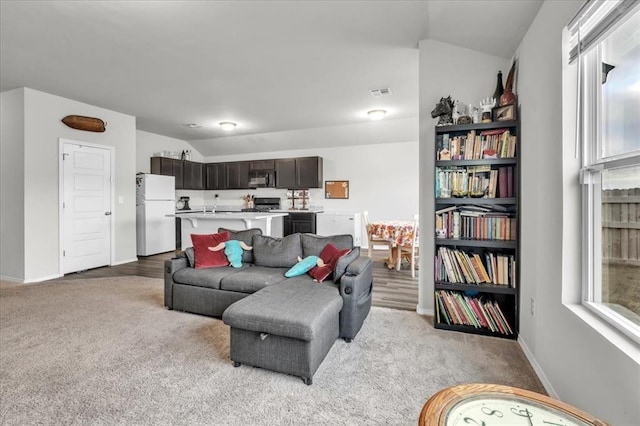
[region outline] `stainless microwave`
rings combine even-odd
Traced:
[[[268,187],[271,188],[275,188],[276,184],[275,175],[275,171],[271,170],[260,170],[258,171],[250,171],[249,176],[249,186],[253,188],[264,188]]]

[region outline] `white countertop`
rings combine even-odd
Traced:
[[[228,220],[256,220],[287,216],[289,214],[283,212],[273,213],[251,212],[221,212],[223,213],[200,212],[191,210],[191,211],[165,215],[168,217],[173,217],[193,219]]]

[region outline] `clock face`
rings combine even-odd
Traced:
[[[544,404],[514,395],[480,394],[460,401],[452,406],[448,411],[445,421],[446,426],[463,426],[474,425],[483,426],[504,425],[515,426],[519,425],[532,426],[542,425],[547,426],[559,425],[564,426],[590,426],[591,424],[585,422],[569,413]]]

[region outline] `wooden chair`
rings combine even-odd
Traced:
[[[367,235],[368,243],[368,256],[372,259],[373,249],[373,245],[383,245],[388,247],[388,251],[389,261],[393,260],[392,245],[391,241],[381,238],[373,236],[371,232],[371,224],[368,215],[368,211],[364,211],[362,214]],[[392,266],[389,268],[392,269]]]
[[[397,258],[397,268],[398,272],[400,269],[403,257],[407,257],[409,260],[411,268],[411,276],[415,278],[416,263],[419,258],[419,215],[415,213],[414,218],[414,225],[413,239],[411,245],[398,247],[399,252]]]

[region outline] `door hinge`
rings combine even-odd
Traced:
[[[63,251],[63,257],[67,256],[66,255],[66,251],[64,249]]]
[[[66,204],[63,200],[63,206],[62,204],[63,209],[66,208]]]

